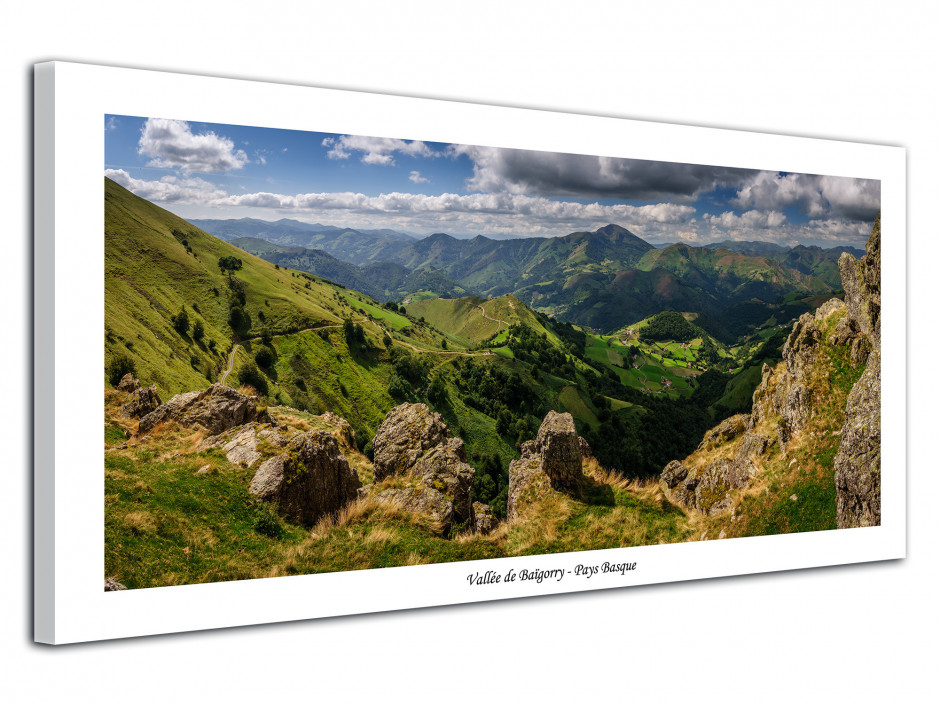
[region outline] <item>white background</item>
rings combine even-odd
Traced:
[[[466,702],[589,698],[679,700],[927,701],[936,696],[932,681],[937,655],[937,532],[932,510],[940,473],[932,450],[936,422],[933,362],[937,350],[935,210],[938,184],[936,13],[907,2],[790,2],[778,9],[747,2],[633,3],[472,3],[408,2],[361,4],[238,3],[51,3],[4,11],[3,80],[7,150],[3,178],[6,326],[3,446],[7,451],[2,518],[7,558],[3,579],[1,687],[13,702],[120,700],[137,702],[365,699]],[[61,59],[784,133],[894,144],[909,149],[910,380],[909,558],[900,562],[650,587],[58,648],[31,645],[29,419],[27,365],[29,236],[31,225],[31,64],[48,59]]]

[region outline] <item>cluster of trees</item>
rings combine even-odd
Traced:
[[[429,363],[422,357],[413,355],[403,348],[399,347],[390,349],[393,371],[389,383],[389,394],[398,401],[414,401],[420,399],[427,391],[430,368]]]
[[[467,405],[495,419],[497,433],[517,444],[529,439],[535,434],[530,418],[539,417],[546,411],[538,394],[517,371],[509,371],[490,364],[467,361],[458,367],[455,383]]]
[[[640,334],[642,339],[657,341],[665,340],[688,341],[701,335],[702,331],[690,323],[679,313],[671,311],[664,311],[653,316],[642,329]]]
[[[550,342],[545,334],[537,332],[527,326],[516,324],[509,329],[509,336],[507,344],[516,359],[529,363],[536,367],[553,373],[560,377],[573,379],[575,374],[573,365],[569,359],[568,355]]]
[[[368,342],[363,327],[358,323],[354,323],[350,318],[345,318],[343,326],[343,331],[347,344],[350,349],[367,347]]]
[[[383,304],[383,308],[397,313],[406,314],[406,309],[404,305],[399,306],[396,302],[390,301]]]
[[[508,492],[508,466],[504,467],[498,455],[477,454],[472,454],[467,458],[476,470],[471,496],[473,501],[478,501],[489,505],[493,511],[498,517],[505,518],[507,512]]]

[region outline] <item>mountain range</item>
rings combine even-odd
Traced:
[[[363,231],[305,224],[285,219],[271,223],[253,219],[221,221],[192,221],[195,225],[269,261],[284,266],[304,270],[383,300],[400,300],[415,294],[447,298],[469,294],[490,297],[512,294],[530,306],[565,320],[601,330],[613,330],[662,310],[696,312],[716,317],[735,305],[751,301],[770,303],[791,295],[810,296],[840,289],[837,261],[842,252],[862,253],[854,248],[784,247],[772,243],[727,241],[699,247],[678,243],[658,248],[617,224],[552,238],[539,237],[496,240],[480,235],[470,239],[459,239],[440,232],[418,240],[394,231]]]

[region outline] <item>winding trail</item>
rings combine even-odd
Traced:
[[[484,318],[491,321],[498,323],[498,327],[497,332],[501,331],[501,325],[506,324],[508,329],[509,325],[508,322],[493,318],[489,317],[486,313],[484,308],[482,304],[477,304],[481,311]]]
[[[223,374],[221,381],[221,385],[226,385],[226,381],[228,376],[233,370],[235,354],[240,346],[240,344],[235,344],[232,350],[230,355],[228,367]]]

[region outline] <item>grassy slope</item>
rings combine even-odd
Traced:
[[[245,283],[246,309],[251,315],[256,333],[260,328],[259,311],[273,330],[324,323],[335,324],[341,321],[340,308],[332,297],[334,289],[317,283],[306,290],[299,278],[199,230],[187,222],[134,195],[112,181],[105,179],[105,273],[106,361],[121,353],[134,359],[139,376],[149,384],[156,383],[163,396],[206,386],[225,367],[227,350],[232,346],[232,334],[226,322],[228,315],[228,284],[216,264],[221,256],[236,256],[246,264],[236,277]],[[191,325],[202,319],[206,332],[203,346],[175,332],[169,319],[185,307]],[[193,253],[189,253],[180,240],[185,239]],[[184,234],[182,239],[173,235],[174,228]],[[209,348],[209,341],[215,341],[215,352]],[[193,356],[197,358],[196,366],[190,363]]]

